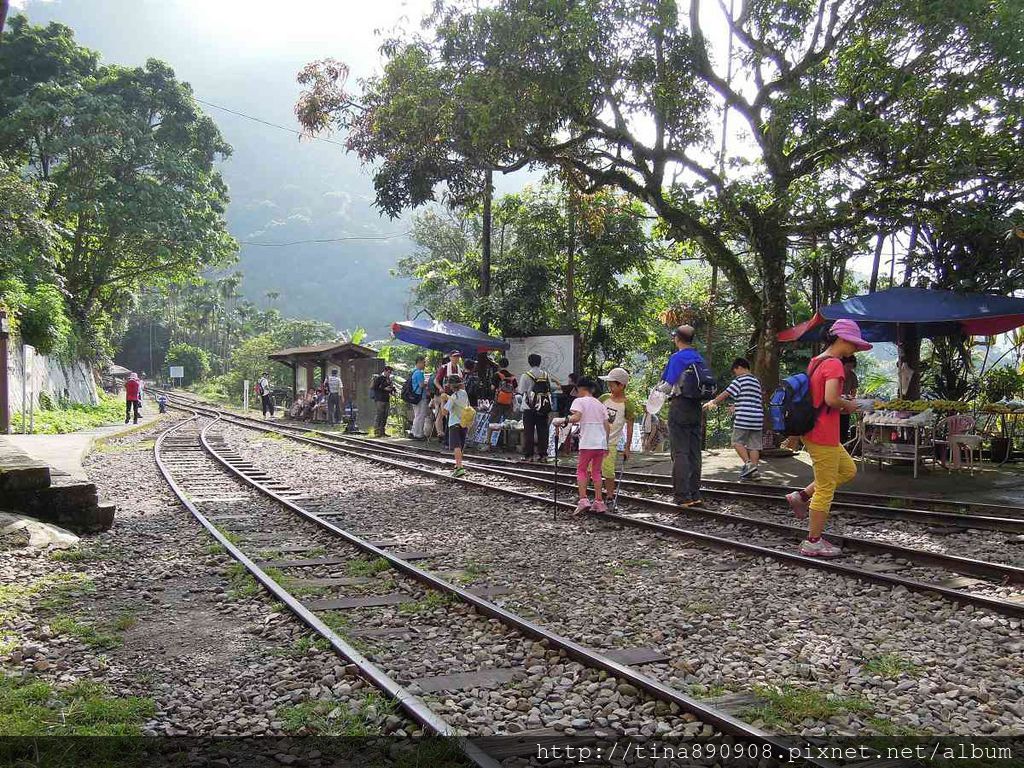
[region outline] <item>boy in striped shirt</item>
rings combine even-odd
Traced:
[[[734,379],[725,390],[704,405],[705,409],[710,410],[715,408],[727,398],[732,397],[734,402],[734,418],[732,434],[733,446],[744,464],[739,475],[740,479],[752,478],[758,471],[758,463],[763,444],[763,397],[760,381],[750,372],[750,363],[744,358],[738,358],[733,362],[732,369]]]

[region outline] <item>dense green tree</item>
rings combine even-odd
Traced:
[[[156,287],[194,279],[205,269],[232,259],[236,244],[227,233],[223,216],[228,194],[214,163],[231,152],[213,122],[197,108],[189,86],[178,81],[168,65],[151,59],[142,68],[101,64],[97,55],[75,43],[71,29],[58,24],[35,28],[20,16],[13,17],[0,50],[0,153],[45,185],[45,211],[56,235],[55,262],[71,317],[93,353],[106,352],[110,338],[128,310],[140,286]]]
[[[889,230],[980,189],[1000,187],[1023,193],[1024,158],[1021,154],[1024,17],[1012,0],[762,0],[737,3],[735,16],[718,3],[737,45],[731,83],[702,29],[704,2],[691,0],[685,13],[673,0],[504,0],[483,7],[471,0],[440,0],[426,22],[427,31],[387,42],[383,72],[362,82],[358,94],[345,91],[346,68],[333,61],[310,66],[301,77],[307,88],[296,111],[310,131],[336,126],[348,131],[348,147],[373,164],[378,206],[390,215],[433,199],[441,187],[459,196],[474,188],[479,169],[512,170],[533,164],[557,170],[582,191],[617,188],[648,204],[665,222],[672,238],[696,245],[705,258],[720,269],[757,328],[757,368],[770,386],[779,372],[776,333],[787,324],[786,273],[793,247],[871,224]],[[750,141],[730,143],[720,165],[712,159],[724,107],[739,120]]]
[[[170,345],[166,357],[167,366],[181,366],[185,369],[183,383],[187,386],[202,380],[206,378],[210,371],[209,353],[198,347],[181,342]]]
[[[527,335],[545,329],[575,327],[580,331],[582,359],[593,368],[604,359],[623,359],[649,341],[646,333],[636,330],[653,317],[646,305],[652,288],[653,263],[663,253],[645,230],[644,210],[633,200],[607,192],[586,196],[573,195],[557,185],[549,184],[497,199],[494,206],[493,278],[490,297],[480,298],[481,257],[478,234],[481,226],[478,210],[463,214],[428,211],[415,217],[412,235],[417,251],[399,263],[398,274],[418,280],[413,290],[414,301],[438,317],[474,324],[485,314],[493,318],[493,330],[505,336]]]

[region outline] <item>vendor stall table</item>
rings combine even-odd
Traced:
[[[880,468],[883,461],[909,461],[913,463],[913,478],[918,478],[919,467],[927,457],[934,461],[933,431],[934,413],[929,410],[909,417],[898,412],[882,411],[866,414],[859,420],[858,429],[862,460],[865,464],[871,460],[877,460]]]

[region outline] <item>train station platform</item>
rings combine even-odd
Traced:
[[[138,425],[117,424],[98,427],[80,432],[57,435],[0,435],[0,509],[29,516],[79,533],[106,530],[113,524],[115,505],[101,501],[83,466],[83,461],[99,439],[115,437],[145,426],[160,417],[154,414],[145,416]]]

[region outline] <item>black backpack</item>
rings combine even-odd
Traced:
[[[412,376],[410,375],[403,385],[400,396],[403,401],[412,405],[416,405],[421,402],[423,396],[421,392],[418,394],[414,392],[412,382]]]
[[[474,372],[466,375],[464,382],[464,387],[471,405],[475,408],[478,404],[480,395],[480,379]]]
[[[550,381],[546,373],[542,373],[540,378],[533,377],[533,374],[528,372],[527,374],[533,382],[533,387],[525,396],[525,407],[532,411],[541,414],[547,414],[551,412],[552,408],[551,388]]]
[[[684,372],[680,381],[679,396],[685,398],[704,402],[713,399],[717,393],[717,384],[715,378],[702,359],[691,364]]]

